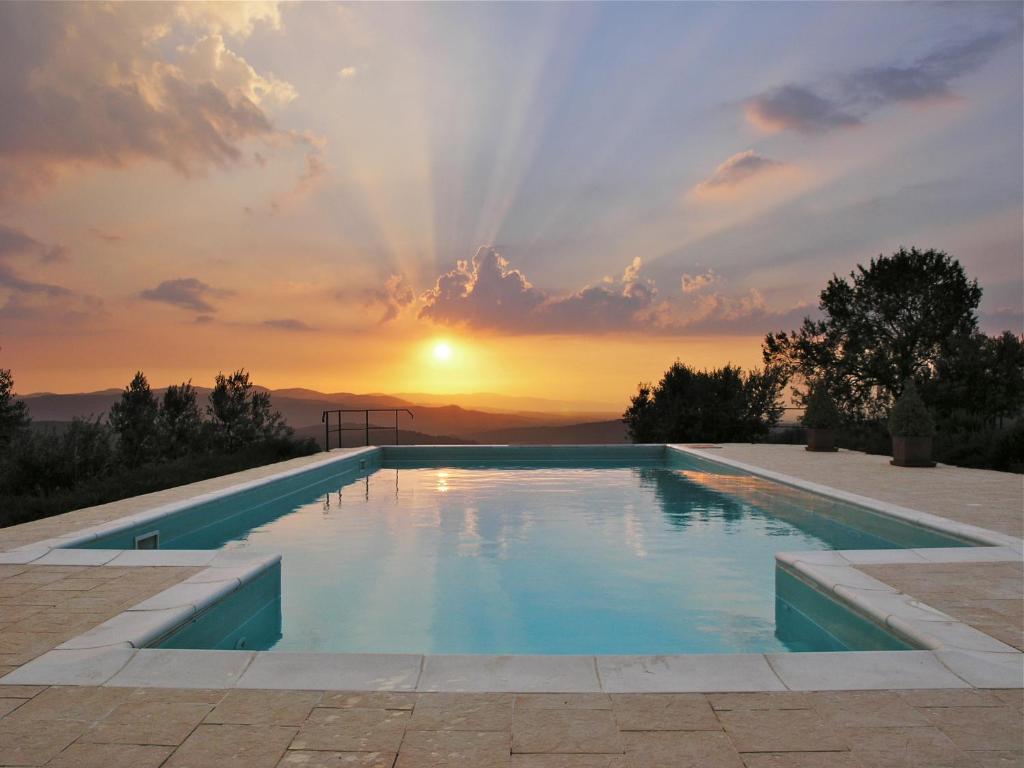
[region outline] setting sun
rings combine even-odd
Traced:
[[[450,343],[443,341],[437,341],[433,347],[433,355],[434,359],[440,362],[446,362],[452,359],[453,349]]]

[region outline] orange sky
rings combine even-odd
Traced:
[[[677,357],[694,366],[757,365],[763,333],[797,327],[829,277],[903,246],[944,249],[959,259],[985,290],[980,319],[985,330],[1022,329],[1024,182],[1021,8],[1012,4],[477,4],[173,3],[2,3],[0,12],[0,367],[13,368],[18,391],[80,391],[122,386],[141,368],[158,387],[184,378],[208,385],[217,372],[246,367],[260,385],[360,392],[492,392],[621,405],[641,380],[655,380]],[[442,338],[453,346],[450,360],[435,359],[431,349]]]

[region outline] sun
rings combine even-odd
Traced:
[[[432,352],[434,359],[439,362],[446,362],[452,359],[453,353],[453,349],[450,343],[446,341],[439,341],[434,344]]]

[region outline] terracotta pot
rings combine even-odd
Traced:
[[[935,462],[931,460],[932,451],[932,437],[917,437],[899,436],[893,435],[892,439],[893,457],[891,464],[903,467],[935,467]]]
[[[835,446],[835,429],[809,428],[806,430],[807,436],[807,443],[806,450],[814,452],[833,452],[837,450]]]

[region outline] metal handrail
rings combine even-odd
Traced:
[[[369,433],[371,429],[392,429],[392,427],[370,426],[369,417],[370,412],[394,413],[394,422],[395,445],[399,445],[399,413],[407,413],[412,420],[415,415],[408,409],[402,408],[377,408],[373,409],[341,409],[323,410],[321,419],[325,429],[325,436],[324,451],[330,451],[330,435],[334,432],[338,433],[338,448],[342,447],[342,431],[365,431],[365,445],[369,445]],[[364,427],[342,427],[342,415],[347,413],[364,413]],[[337,414],[337,427],[332,428],[330,424],[330,414]]]

